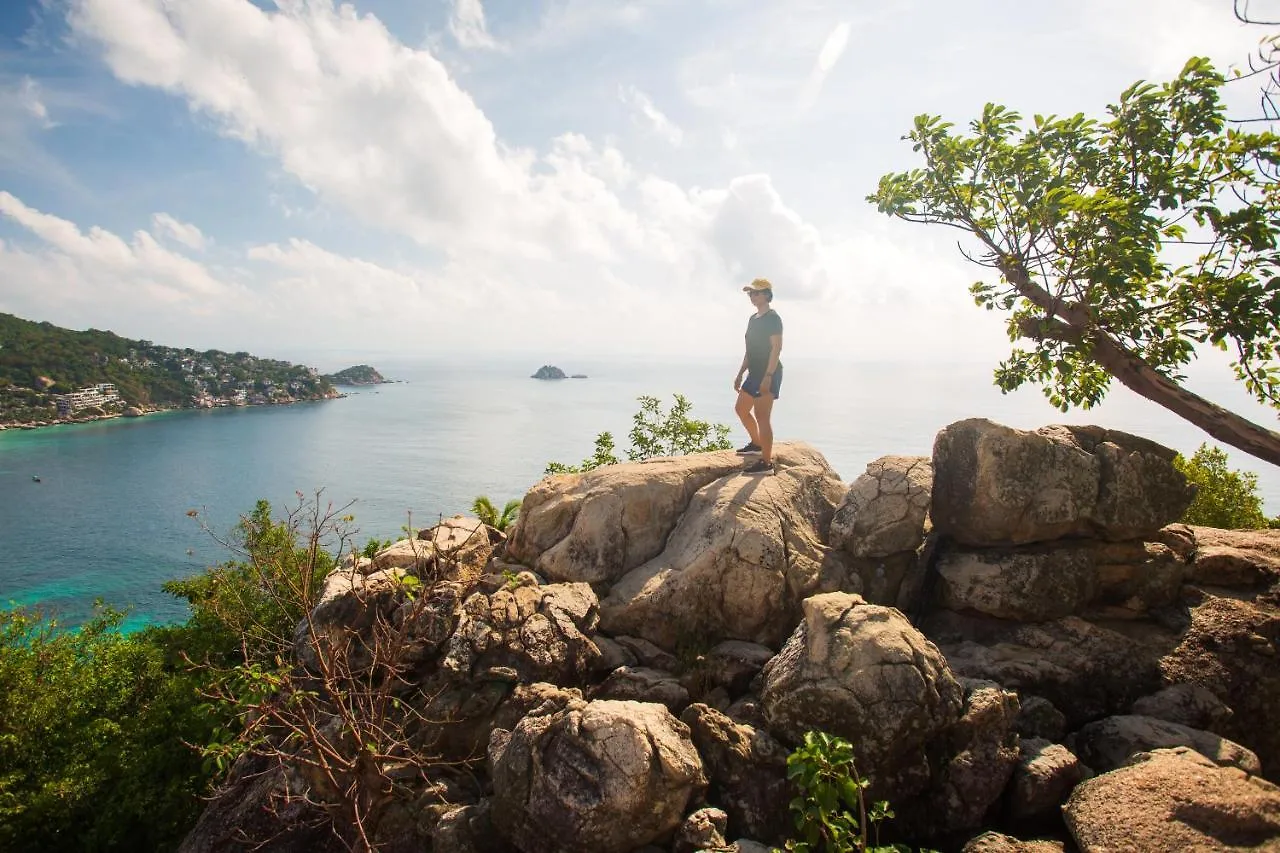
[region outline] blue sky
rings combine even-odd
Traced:
[[[552,352],[710,354],[738,346],[747,307],[738,287],[759,274],[775,280],[790,352],[821,357],[994,360],[1008,347],[999,319],[973,307],[965,289],[979,272],[965,264],[948,233],[886,220],[862,200],[883,173],[916,165],[902,136],[917,113],[933,112],[963,123],[991,100],[1031,113],[1099,112],[1134,80],[1169,78],[1190,55],[1207,55],[1222,67],[1243,62],[1263,32],[1238,25],[1226,0],[1085,0],[1069,3],[817,0],[369,0],[343,5],[317,0],[7,0],[0,16],[0,311],[78,328],[93,326],[162,342],[289,355],[328,349],[377,353]]]

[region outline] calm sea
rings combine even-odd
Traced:
[[[44,603],[73,621],[87,613],[95,597],[134,609],[130,625],[182,619],[186,608],[159,589],[162,582],[231,558],[187,513],[198,509],[214,531],[224,535],[262,497],[282,508],[319,489],[337,505],[352,501],[360,539],[396,537],[411,516],[415,528],[468,508],[474,497],[485,493],[498,504],[524,494],[551,461],[575,462],[590,454],[595,434],[611,429],[623,449],[638,396],[684,394],[694,403],[693,416],[732,424],[735,444],[745,438],[732,413],[734,363],[560,362],[565,371],[588,373],[590,379],[546,382],[529,379],[539,359],[487,363],[378,363],[383,373],[402,382],[348,391],[345,399],[289,406],[177,413],[41,430],[0,432],[0,603]],[[990,383],[990,365],[839,364],[788,359],[774,426],[779,439],[804,439],[821,450],[844,479],[851,482],[873,458],[887,454],[929,454],[936,431],[956,420],[979,415],[1023,429],[1058,422],[1095,423],[1142,434],[1190,454],[1206,437],[1184,422],[1117,386],[1099,410],[1060,415],[1033,388],[1004,397]],[[1231,464],[1257,471],[1269,513],[1280,513],[1280,471],[1235,453]],[[1228,378],[1200,388],[1270,424],[1274,416],[1247,404]]]

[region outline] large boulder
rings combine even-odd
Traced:
[[[1023,824],[1039,821],[1049,822],[1058,816],[1060,807],[1075,787],[1089,775],[1089,771],[1067,747],[1041,739],[1023,739],[1020,744],[1020,754],[1007,795],[1007,813],[1010,820]]]
[[[1132,714],[1151,717],[1196,729],[1216,731],[1232,718],[1233,712],[1223,701],[1202,685],[1194,682],[1186,682],[1166,687],[1155,693],[1141,698],[1134,703],[1131,710]]]
[[[1194,582],[1212,586],[1255,588],[1271,586],[1280,581],[1280,530],[1227,530],[1189,525],[1194,549],[1188,579]]]
[[[372,559],[371,568],[377,570],[400,568],[429,581],[470,581],[480,576],[493,553],[493,545],[502,535],[478,519],[464,516],[454,516],[421,531],[412,538],[400,540],[376,553]]]
[[[1089,542],[1081,542],[1011,548],[949,549],[938,558],[937,569],[940,578],[939,597],[941,605],[956,610],[970,610],[996,617],[1027,622],[1043,622],[1078,613],[1097,595],[1099,583],[1093,548]]]
[[[1120,850],[1194,850],[1198,851],[1269,850],[1280,848],[1280,788],[1234,767],[1222,768],[1192,750],[1183,748],[1142,754],[1133,764],[1079,784],[1062,810],[1069,829],[1081,853],[1103,853]]]
[[[829,544],[859,558],[875,558],[918,549],[926,536],[933,475],[930,458],[921,456],[886,456],[869,463],[865,472],[854,481],[838,507],[830,525]]]
[[[788,636],[798,617],[799,602],[817,587],[831,550],[822,544],[821,531],[826,529],[845,487],[823,464],[781,467],[773,477],[738,474],[709,482],[693,498],[659,554],[620,578],[601,602],[601,629],[607,633],[636,635],[669,650],[690,637],[745,640],[776,647]]]
[[[978,546],[1016,545],[1075,536],[1122,540],[1149,536],[1181,516],[1195,493],[1182,474],[1171,465],[1176,452],[1141,437],[1095,427],[1054,425],[1027,432],[977,418],[952,423],[936,436],[933,453],[934,478],[931,517],[934,527],[961,543]]]
[[[308,615],[296,627],[294,635],[294,653],[297,661],[315,673],[320,671],[323,657],[325,661],[337,662],[339,674],[357,672],[370,666],[379,643],[379,634],[385,637],[394,614],[405,598],[404,569],[394,568],[366,574],[354,569],[333,571],[325,580],[319,600]]]
[[[805,731],[818,730],[846,738],[853,743],[859,772],[883,783],[895,794],[918,793],[928,783],[929,769],[923,750],[928,741],[960,719],[964,694],[941,653],[896,609],[866,604],[861,597],[844,593],[826,593],[807,598],[803,605],[804,618],[776,657],[764,668],[762,702],[771,731],[793,744],[802,741]],[[887,783],[890,774],[899,781]]]
[[[1031,624],[940,610],[930,615],[922,624],[923,631],[936,643],[957,675],[994,681],[1021,694],[1045,698],[1065,716],[1068,727],[1075,728],[1104,716],[1126,712],[1138,698],[1156,691],[1162,686],[1159,653],[1126,635],[1076,617]]]
[[[1048,621],[1066,616],[1083,614],[1126,619],[1146,617],[1155,609],[1168,607],[1179,599],[1187,565],[1172,549],[1162,543],[1137,540],[1119,542],[1073,539],[1020,546],[978,548],[952,545],[943,549],[936,564],[940,579],[938,602],[954,610],[969,610],[1001,618],[1029,622]]]
[[[911,802],[894,803],[898,816],[893,826],[914,838],[943,836],[980,827],[985,816],[999,800],[1009,781],[1019,757],[1019,739],[1014,727],[1018,712],[1016,695],[989,681],[960,679],[965,692],[963,713],[958,721],[930,745],[930,752],[940,756],[928,792]]]
[[[584,684],[601,654],[591,638],[598,621],[597,599],[589,585],[581,583],[540,585],[527,584],[503,587],[491,593],[475,592],[464,601],[457,626],[449,641],[440,668],[458,681],[489,680],[530,683],[544,680],[566,685]]]
[[[591,694],[592,698],[660,703],[665,706],[674,714],[679,714],[690,702],[690,693],[675,675],[665,671],[641,667],[623,666],[614,670]]]
[[[1135,715],[1117,715],[1089,723],[1072,735],[1071,740],[1076,754],[1095,772],[1106,772],[1125,765],[1133,755],[1158,749],[1182,746],[1191,748],[1221,766],[1236,766],[1254,775],[1260,773],[1261,767],[1255,754],[1242,746],[1212,733],[1154,718]]]
[[[493,819],[501,834],[525,853],[627,853],[664,837],[680,826],[689,806],[700,798],[707,787],[701,760],[689,738],[689,729],[658,704],[601,700],[589,703],[575,702],[552,714],[529,713],[513,730],[496,729],[490,741],[489,762],[493,785]]]
[[[1222,700],[1235,713],[1214,730],[1254,751],[1261,760],[1264,776],[1280,782],[1280,608],[1262,603],[1205,594],[1192,604],[1191,623],[1176,645],[1160,662],[1166,683],[1198,682]]]
[[[549,476],[534,486],[523,499],[521,513],[505,544],[506,556],[530,567],[552,580],[608,584],[659,555],[696,493],[711,482],[741,472],[743,458],[730,451],[658,458],[606,466],[584,473]],[[775,460],[780,467],[815,466],[830,471],[830,466],[818,451],[803,443],[781,443],[775,446]]]
[[[703,760],[709,782],[708,799],[724,809],[728,817],[727,833],[729,837],[742,836],[763,841],[781,843],[791,827],[788,817],[789,788],[786,773],[787,750],[766,731],[734,720],[705,704],[694,704],[686,708],[680,719],[689,726],[692,740]]]

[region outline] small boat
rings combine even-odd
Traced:
[[[37,475],[32,475],[32,481],[37,483],[41,482],[41,478]]]

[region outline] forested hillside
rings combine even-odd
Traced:
[[[55,413],[54,396],[99,383],[114,383],[124,405],[165,408],[278,402],[334,396],[333,384],[311,368],[278,360],[258,358],[245,352],[201,351],[163,346],[144,340],[132,340],[101,330],[74,331],[43,322],[35,322],[0,313],[0,423],[51,418]]]

